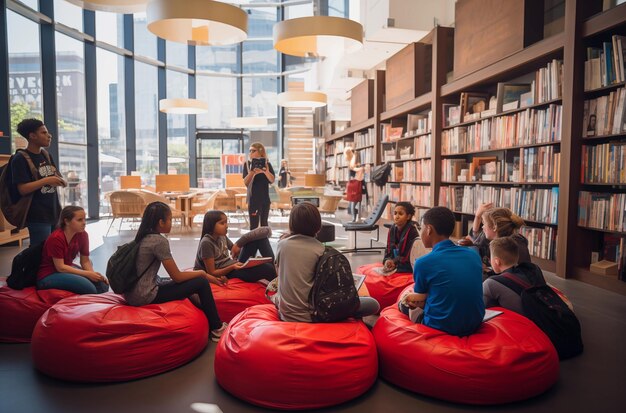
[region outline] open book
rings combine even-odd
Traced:
[[[483,322],[485,322],[503,313],[504,312],[500,311],[487,309],[485,310],[485,314],[483,318]]]
[[[244,264],[242,268],[251,268],[260,265],[264,263],[268,263],[273,262],[273,258],[271,257],[252,257],[254,258],[249,258]]]
[[[363,283],[365,279],[365,275],[353,273],[353,277],[355,286],[357,291],[359,290]]]
[[[385,276],[389,276],[396,273],[397,271],[397,269],[395,268],[390,271],[386,271],[386,267],[382,266],[384,267],[377,267],[373,269],[373,272],[377,274],[378,275]]]

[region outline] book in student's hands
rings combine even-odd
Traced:
[[[396,273],[397,269],[395,268],[389,271],[387,271],[385,266],[381,267],[377,267],[373,269],[373,273],[374,272],[379,275],[386,276],[392,275],[392,274]]]
[[[272,262],[274,258],[270,257],[252,257],[247,260],[244,264],[242,268],[250,268],[255,267],[264,263]]]
[[[483,318],[483,322],[485,322],[503,313],[504,312],[500,311],[487,309],[485,310],[485,314]]]

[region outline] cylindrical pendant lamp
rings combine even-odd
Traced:
[[[277,102],[279,106],[290,108],[315,108],[325,106],[327,103],[327,98],[326,94],[319,92],[291,91],[280,93],[277,97]]]
[[[71,3],[88,10],[109,12],[130,14],[131,13],[141,12],[145,11],[148,0],[65,0]]]
[[[235,6],[217,1],[207,0],[186,0],[182,1],[150,0],[147,7],[147,27],[153,34],[166,40],[198,46],[235,44],[241,42],[247,38],[248,16],[244,10]]]
[[[311,16],[291,19],[276,23],[273,28],[274,48],[280,52],[290,55],[304,57],[315,57],[328,56],[332,50],[336,50],[342,45],[347,52],[357,49],[363,45],[363,26],[359,23],[345,18],[326,16]]]
[[[208,112],[208,103],[197,99],[175,98],[177,99],[161,99],[159,102],[159,111],[170,114],[200,114]]]

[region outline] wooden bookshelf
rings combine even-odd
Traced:
[[[374,89],[374,127],[376,135],[376,165],[384,162],[384,150],[389,150],[392,145],[403,145],[427,134],[414,134],[406,131],[407,115],[432,112],[430,136],[431,143],[429,156],[414,154],[405,159],[389,159],[390,164],[399,166],[409,162],[431,161],[430,180],[392,181],[384,191],[397,190],[400,186],[429,191],[430,199],[429,203],[413,202],[423,208],[438,205],[443,187],[450,194],[463,189],[448,189],[452,187],[466,188],[493,187],[493,191],[511,188],[536,196],[539,191],[558,191],[558,210],[558,221],[554,223],[540,222],[544,218],[535,212],[536,220],[524,219],[533,231],[545,230],[544,234],[556,233],[555,260],[550,260],[532,257],[534,261],[544,269],[564,278],[572,278],[626,295],[626,282],[613,277],[600,276],[590,272],[591,251],[601,251],[604,236],[626,237],[625,232],[580,226],[578,222],[578,201],[581,191],[597,193],[622,194],[626,184],[619,182],[581,182],[583,146],[592,147],[616,142],[620,144],[626,143],[626,131],[583,137],[583,123],[584,101],[608,95],[626,86],[626,82],[619,82],[584,91],[586,48],[610,41],[612,34],[626,36],[626,3],[601,13],[603,0],[566,0],[562,31],[518,50],[509,50],[491,64],[473,68],[462,74],[452,67],[454,48],[454,29],[438,27],[420,41],[432,46],[431,73],[432,89],[407,98],[383,109],[385,91],[379,82]],[[562,95],[558,98],[472,120],[447,127],[443,126],[443,104],[458,104],[461,92],[488,92],[495,95],[498,82],[517,82],[551,63],[555,59],[562,60],[561,75]],[[458,127],[474,127],[485,120],[497,121],[506,116],[513,116],[528,110],[544,110],[551,105],[560,105],[560,139],[502,147],[478,145],[485,149],[442,154],[443,134]],[[510,182],[509,177],[495,181],[471,182],[442,181],[442,164],[444,160],[496,156],[500,160],[525,149],[551,147],[559,156],[558,182],[533,182],[520,176],[520,182]],[[381,142],[381,124],[406,127],[403,134],[391,144]],[[368,119],[368,123],[356,125],[326,139],[337,139],[369,127],[373,120]],[[458,211],[457,216],[465,225],[473,218],[473,213]],[[394,78],[399,84],[407,79]],[[390,76],[390,72],[380,74]]]

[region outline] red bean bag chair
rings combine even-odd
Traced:
[[[34,330],[32,340],[32,355],[36,368],[48,375],[69,381],[103,382],[130,380],[161,373],[177,367],[193,359],[206,347],[208,340],[208,323],[203,313],[188,300],[181,300],[138,307],[128,306],[122,296],[111,293],[92,295],[81,295],[68,298],[56,304],[41,317]]]
[[[265,285],[258,283],[250,283],[235,278],[229,280],[225,286],[219,286],[214,284],[210,284],[220,318],[225,322],[230,322],[234,316],[249,307],[260,304],[266,304],[270,303],[265,296]]]
[[[374,298],[379,302],[381,309],[389,306],[395,303],[400,293],[409,285],[414,284],[413,273],[401,273],[397,272],[388,276],[384,276],[379,274],[374,271],[375,268],[382,268],[382,263],[374,263],[361,266],[357,269],[356,273],[365,275],[366,277],[364,281],[370,296]]]
[[[383,310],[372,331],[375,338],[380,360],[380,373],[383,378],[401,387],[420,394],[453,402],[484,405],[507,403],[527,399],[542,393],[555,384],[559,376],[559,360],[555,349],[548,337],[530,320],[514,312],[501,308],[492,308],[504,312],[485,323],[472,335],[465,337],[458,337],[412,322],[394,305]]]
[[[69,297],[76,294],[68,291],[52,289],[46,290],[38,290],[34,287],[28,287],[22,290],[15,290],[5,286],[0,289],[0,342],[11,343],[27,343],[31,341],[32,333],[36,323],[46,310],[63,298]]]
[[[291,410],[320,408],[339,404],[355,398],[367,391],[376,380],[378,367],[375,343],[369,330],[361,321],[353,320],[337,323],[320,324],[280,321],[276,308],[272,305],[261,305],[248,308],[234,318],[221,339],[216,350],[214,368],[216,379],[221,386],[236,397],[253,404],[269,408]]]

